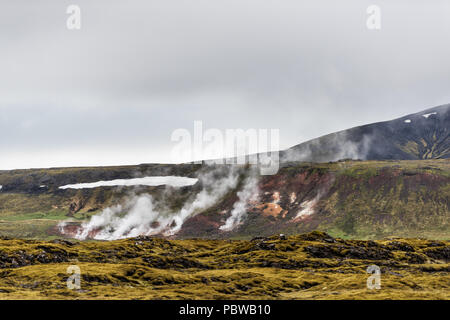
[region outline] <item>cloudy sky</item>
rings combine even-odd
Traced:
[[[0,8],[0,169],[81,165],[102,165],[171,162],[171,133],[178,128],[193,130],[193,120],[202,120],[204,128],[280,129],[280,147],[285,148],[324,134],[362,124],[390,119],[450,102],[450,1],[446,0],[349,0],[345,1],[257,0],[137,0],[120,1],[92,0],[51,1],[2,0]],[[81,7],[81,30],[68,30],[66,9],[71,3]],[[368,30],[366,8],[372,4],[381,7],[381,30]]]

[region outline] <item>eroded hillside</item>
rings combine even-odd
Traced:
[[[279,233],[294,234],[316,230],[321,230],[342,238],[379,239],[387,236],[420,237],[435,239],[450,239],[450,212],[449,208],[450,190],[450,160],[437,160],[389,161],[342,161],[330,163],[285,163],[276,175],[254,177],[252,188],[256,190],[257,197],[249,197],[241,208],[239,223],[231,228],[223,228],[241,199],[251,171],[244,166],[235,170],[236,182],[219,194],[214,189],[210,192],[216,196],[210,204],[196,208],[181,222],[179,230],[166,236],[173,238],[248,238]],[[89,189],[58,189],[64,184],[159,175],[172,175],[198,177],[205,171],[218,171],[213,181],[221,181],[231,167],[227,166],[175,165],[146,165],[142,166],[99,168],[79,168],[5,171],[0,173],[0,234],[19,238],[47,238],[76,235],[82,223],[99,214],[106,208],[127,202],[133,202],[136,197],[149,195],[153,202],[152,211],[168,217],[175,216],[184,208],[188,207],[205,188],[206,180],[191,186],[178,188],[162,186],[152,187],[139,186],[131,187],[100,187]],[[159,221],[147,220],[148,228],[143,230],[158,230]],[[70,220],[63,234],[56,224]],[[166,219],[166,224],[173,229],[177,227],[176,219],[172,222]],[[119,216],[127,215],[128,210],[125,206]],[[92,231],[91,236],[101,232],[101,228]],[[165,235],[162,228],[157,234]],[[147,215],[144,208],[140,215]],[[127,236],[126,229],[120,236]]]
[[[362,239],[375,239],[390,235],[414,237],[450,239],[450,202],[450,165],[448,160],[429,161],[343,161],[335,163],[317,164],[294,163],[281,168],[277,175],[261,177],[259,184],[259,199],[248,207],[246,220],[237,228],[224,236],[244,237],[248,235],[268,235],[278,232],[292,234],[319,229],[338,236]],[[212,237],[223,220],[231,203],[235,201],[232,194],[226,199],[216,207],[187,221],[179,236],[183,237],[199,235]]]

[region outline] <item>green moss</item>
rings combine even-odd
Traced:
[[[430,251],[439,252],[449,246],[450,242],[413,239],[366,241],[335,239],[322,232],[313,233],[291,236],[283,241],[276,236],[256,241],[203,240],[171,240],[143,237],[107,242],[90,241],[78,242],[19,240],[0,240],[0,299],[450,299],[450,262],[432,258]],[[365,270],[369,264],[380,265],[382,272],[382,288],[378,290],[368,290],[366,284],[368,275]],[[81,290],[69,290],[66,286],[68,265],[78,265],[81,272]],[[313,248],[321,248],[318,252]]]

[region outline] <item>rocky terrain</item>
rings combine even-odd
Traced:
[[[377,241],[346,240],[332,237],[322,231],[288,237],[282,236],[260,237],[250,240],[169,240],[144,236],[114,241],[73,241],[56,239],[51,241],[21,240],[4,238],[0,239],[0,299],[450,299],[450,247],[448,241],[391,238]],[[381,289],[367,289],[367,278],[371,275],[366,272],[368,265],[377,265],[381,271]],[[80,267],[80,288],[68,289],[66,280],[73,274],[66,272],[71,264]]]

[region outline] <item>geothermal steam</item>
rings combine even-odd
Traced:
[[[365,160],[369,151],[372,140],[372,136],[368,135],[363,135],[360,141],[356,142],[350,139],[347,132],[337,132],[305,143],[293,148],[287,150],[283,156],[283,161],[303,161],[322,162],[337,161],[343,159],[358,159]]]
[[[213,206],[231,190],[236,188],[239,181],[240,172],[237,168],[224,166],[201,173],[198,177],[199,182],[202,186],[201,191],[197,193],[193,199],[187,201],[178,213],[167,210],[155,210],[154,199],[148,194],[131,196],[124,204],[104,209],[100,214],[94,216],[87,222],[82,225],[75,238],[84,239],[92,236],[96,239],[111,240],[144,235],[163,234],[168,236],[174,234],[180,230],[184,222],[189,218]],[[245,180],[242,189],[238,194],[239,200],[235,203],[230,216],[221,228],[223,230],[231,230],[241,222],[246,211],[247,204],[257,193],[257,179],[255,174],[251,173]],[[64,224],[60,224],[60,229],[64,233]]]
[[[218,229],[225,231],[231,231],[241,223],[247,212],[247,208],[249,203],[257,201],[258,195],[258,180],[256,174],[252,173],[251,175],[247,177],[244,183],[242,190],[237,193],[239,200],[234,204],[232,209],[231,214],[224,224]]]

